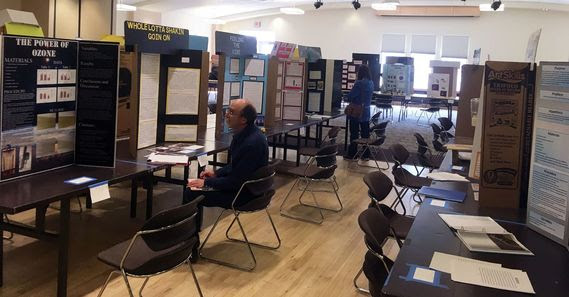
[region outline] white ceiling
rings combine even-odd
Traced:
[[[275,13],[275,9],[283,7],[299,6],[306,10],[314,10],[313,4],[315,0],[117,0],[118,3],[132,4],[142,9],[146,10],[162,12],[185,9],[189,16],[198,16],[204,18],[214,18],[231,16],[235,16],[241,14],[257,12],[261,15],[265,12],[268,14]],[[493,0],[468,0],[464,1],[458,0],[400,0],[401,5],[463,5],[476,6],[481,3],[489,3]],[[505,0],[501,0],[508,7],[544,8],[550,5],[569,5],[569,0],[517,0],[513,1]],[[351,4],[352,0],[323,0],[324,6],[319,9],[344,8],[352,8]],[[369,6],[374,2],[379,2],[382,0],[359,0],[363,7]]]

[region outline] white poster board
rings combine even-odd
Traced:
[[[242,90],[244,99],[248,99],[254,106],[258,113],[262,113],[263,95],[264,82],[260,81],[243,81],[243,85]]]
[[[137,149],[139,149],[156,144],[156,140],[158,116],[159,75],[160,73],[160,54],[148,54],[142,53],[141,58],[140,91],[139,98],[138,133]]]

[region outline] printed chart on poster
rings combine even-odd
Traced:
[[[166,115],[198,115],[199,99],[200,73],[200,69],[169,67],[168,70],[168,76],[166,100]]]
[[[158,120],[158,105],[159,87],[160,65],[160,54],[146,54],[142,53],[140,59],[141,63],[140,80],[139,110],[138,143],[138,149],[150,146],[156,144],[156,140]]]
[[[2,119],[1,130],[1,170],[0,179],[5,180],[45,170],[73,164],[75,151],[76,111],[77,59],[78,41],[7,36],[2,36],[3,49],[2,60],[3,85],[1,115]]]
[[[282,79],[283,86],[282,87],[282,109],[277,111],[282,114],[282,120],[301,120],[304,113],[303,103],[305,74],[305,62],[301,60],[299,61],[289,61],[285,62],[284,71],[284,75]]]
[[[533,134],[533,143],[527,211],[528,225],[533,229],[541,233],[555,241],[567,246],[569,242],[569,155],[567,151],[569,144],[569,63],[563,63],[541,62],[538,73],[538,84],[535,105],[535,120]]]

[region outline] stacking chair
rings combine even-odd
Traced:
[[[382,248],[390,232],[388,220],[377,208],[368,208],[361,213],[358,218],[358,222],[361,229],[364,233],[364,241],[368,250],[366,253],[362,267],[356,275],[353,281],[354,285],[358,291],[369,293],[373,297],[377,297],[382,296],[381,289],[386,280],[393,265],[393,261],[384,255]],[[368,279],[369,283],[369,290],[358,287],[357,280],[363,272]]]
[[[444,144],[435,139],[435,140],[432,141],[433,147],[437,153],[437,158],[444,158],[444,156],[448,150],[444,145]]]
[[[441,137],[442,129],[439,125],[435,123],[431,123],[430,125],[432,129],[433,133],[433,139],[435,140],[439,140]]]
[[[199,295],[203,297],[201,289],[191,263],[189,259],[193,248],[198,244],[197,211],[197,204],[205,197],[201,196],[190,203],[160,212],[148,220],[143,226],[131,239],[116,245],[98,254],[99,260],[109,265],[115,269],[109,275],[100,291],[98,296],[102,295],[111,278],[114,273],[121,274],[125,282],[130,296],[134,296],[127,277],[145,278],[144,282],[139,291],[139,296],[142,296],[142,292],[150,277],[167,272],[185,263],[188,264]]]
[[[422,186],[429,186],[432,180],[428,178],[417,176],[406,170],[403,166],[409,157],[409,152],[400,144],[393,144],[390,148],[392,154],[395,162],[395,164],[392,169],[392,173],[394,177],[395,184],[401,188],[400,192],[396,187],[394,188],[398,197],[398,198],[392,207],[394,210],[399,205],[401,205],[403,209],[403,216],[407,213],[402,199],[410,189],[413,194],[414,201],[420,203],[422,202],[421,198],[416,194]],[[418,200],[414,199],[418,196]]]
[[[335,173],[337,166],[336,161],[337,149],[337,145],[333,144],[321,148],[316,155],[310,158],[305,167],[298,167],[290,171],[290,173],[298,177],[287,194],[280,207],[280,213],[282,216],[311,223],[320,224],[324,221],[324,216],[322,210],[327,210],[335,212],[340,212],[343,208],[338,192],[339,186],[336,180]],[[302,192],[298,199],[300,204],[307,207],[315,208],[319,211],[320,219],[312,219],[292,214],[286,211],[284,207],[291,193],[300,182],[306,183],[301,187]],[[316,182],[325,182],[330,184],[339,204],[339,208],[334,209],[330,208],[324,208],[319,205],[314,194],[314,190],[308,190],[309,186]],[[302,198],[306,191],[310,191],[314,203],[313,205],[302,202]]]
[[[380,147],[385,142],[386,136],[386,129],[389,121],[385,121],[376,125],[370,129],[370,138],[360,138],[353,141],[358,145],[358,149],[354,157],[354,159],[359,166],[369,167],[369,166],[360,164],[358,161],[360,157],[361,157],[369,150],[370,154],[373,159],[378,170],[386,170],[390,168],[390,166],[386,156],[384,152]],[[387,167],[383,168],[379,166],[378,159],[377,157],[380,152],[383,156],[383,160],[385,160]]]
[[[402,240],[406,238],[409,231],[414,220],[414,218],[409,216],[401,215],[388,206],[381,203],[389,194],[393,188],[393,183],[389,177],[379,170],[365,175],[363,179],[368,188],[368,195],[372,200],[375,207],[381,211],[384,216],[388,219],[392,235],[400,247],[402,247]]]
[[[336,143],[336,139],[341,128],[336,126],[332,127],[332,129],[331,127],[326,136],[323,140],[322,143],[323,145]],[[317,153],[320,148],[318,147],[301,147],[299,151],[299,155],[309,156],[309,157],[313,156]]]
[[[429,169],[429,172],[431,172],[435,169],[439,168],[443,159],[439,154],[433,155],[427,143],[421,134],[417,133],[414,133],[418,146],[417,155],[420,164],[423,168],[417,173],[420,175],[425,167]]]
[[[242,185],[233,200],[231,205],[231,209],[225,209],[220,213],[199,249],[200,253],[200,257],[214,263],[246,271],[251,271],[255,269],[257,262],[251,246],[275,250],[279,248],[281,244],[281,240],[268,209],[271,200],[275,193],[273,186],[275,172],[273,166],[269,165],[261,168],[254,172],[251,178]],[[251,259],[250,265],[244,265],[227,262],[213,258],[203,254],[203,250],[213,232],[226,211],[231,212],[234,216],[232,221],[226,231],[226,238],[231,241],[242,243],[246,245]],[[265,211],[270,222],[277,241],[276,245],[271,246],[253,242],[248,239],[239,216],[243,213],[251,213]],[[244,240],[232,238],[228,234],[236,221]],[[238,201],[246,189],[254,198],[246,202]]]
[[[417,120],[418,124],[420,120],[423,115],[426,115],[428,119],[427,123],[430,123],[431,118],[433,117],[435,113],[439,116],[440,116],[440,100],[432,100],[429,104],[427,108],[423,108],[419,110],[421,111]]]
[[[446,139],[454,138],[454,135],[449,132],[454,126],[453,122],[448,118],[446,117],[439,117],[438,120],[440,122],[442,130],[442,135],[444,135]]]

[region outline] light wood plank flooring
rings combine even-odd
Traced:
[[[281,176],[277,178],[277,192],[269,209],[282,239],[282,247],[275,251],[254,248],[258,264],[254,272],[245,272],[217,265],[203,260],[194,266],[205,296],[344,296],[361,296],[352,286],[352,279],[361,267],[365,248],[362,234],[357,223],[358,214],[368,206],[367,189],[362,180],[363,175],[373,169],[353,166],[348,170],[348,163],[339,157],[338,181],[340,185],[339,194],[344,204],[344,210],[339,213],[325,212],[325,222],[321,225],[314,225],[279,216],[279,206],[294,181],[291,177]],[[94,205],[93,209],[78,213],[79,207],[76,201],[72,202],[70,259],[68,289],[68,296],[95,296],[111,269],[96,259],[98,253],[114,244],[130,238],[143,224],[144,205],[143,198],[139,198],[138,219],[130,219],[128,215],[130,189],[129,182],[111,187],[112,199]],[[56,288],[57,251],[55,245],[16,235],[12,240],[4,240],[4,287],[0,289],[0,296],[54,296]],[[197,296],[192,278],[187,266],[184,265],[171,272],[151,278],[144,291],[144,296]],[[237,261],[245,260],[245,247],[223,242],[225,229],[230,222],[227,217],[222,222],[211,240],[207,251]],[[273,240],[269,223],[263,212],[255,214],[243,215],[244,227],[250,239],[265,242]],[[155,189],[155,211],[178,205],[181,199],[181,187],[159,184]],[[126,286],[120,277],[115,276],[105,291],[104,296],[127,296]],[[56,230],[58,226],[58,210],[50,209],[46,220],[48,229]],[[330,193],[316,193],[319,203],[326,206],[335,206],[335,197]],[[33,211],[9,217],[19,222],[32,223],[34,216]],[[385,249],[392,258],[396,257],[398,248],[394,241],[389,241]],[[404,199],[413,213],[419,209],[409,197]],[[288,204],[292,206],[301,192],[294,190]],[[142,283],[140,279],[132,279],[133,290],[137,291]],[[363,276],[360,280],[361,286],[367,286],[367,280]],[[138,197],[145,197],[145,192],[141,189]],[[394,200],[393,190],[387,204]],[[207,234],[205,230],[201,232],[202,239]],[[306,214],[316,215],[315,211]],[[309,201],[309,193],[305,197]]]

